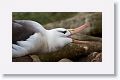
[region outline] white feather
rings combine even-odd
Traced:
[[[35,29],[38,29],[39,31],[30,36],[26,41],[17,41],[17,45],[15,44],[12,45],[13,49],[12,47],[12,55],[13,53],[12,57],[18,57],[33,53],[40,53],[38,54],[43,53],[55,51],[63,47],[67,44],[73,41],[71,40],[73,39],[66,37],[71,34],[70,33],[68,30],[66,34],[58,32],[61,31],[67,30],[63,28],[58,28],[50,30],[45,30],[41,25],[36,22],[32,21],[28,21],[26,22],[32,24],[32,28],[31,29],[35,27]],[[23,21],[24,23],[24,20]]]

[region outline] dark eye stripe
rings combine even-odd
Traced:
[[[65,34],[67,31],[57,31]]]

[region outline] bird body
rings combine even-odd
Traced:
[[[57,28],[49,30],[47,30],[40,24],[34,21],[28,20],[14,20],[12,23],[12,57],[18,57],[30,54],[45,53],[54,51],[58,50],[63,47],[67,44],[71,43],[72,42],[73,42],[72,38],[70,38],[70,35],[76,33],[74,32],[79,32],[79,30],[80,30],[87,26],[88,25],[86,25],[81,28],[77,28],[77,30],[70,30],[62,28]]]
[[[65,41],[67,43],[63,35],[62,34],[64,33],[59,34],[61,33],[57,31],[67,30],[66,29],[60,28],[49,30],[44,29],[40,24],[34,21],[26,20],[15,20],[14,22],[13,20],[12,27],[13,31],[12,32],[12,37],[13,35],[12,40],[13,38],[12,45],[12,56],[15,57],[23,56],[28,54],[37,53],[44,53],[59,50],[57,49],[64,46],[61,42],[65,43],[63,42]],[[66,40],[69,42],[72,41],[70,38]],[[69,31],[68,33],[70,34]],[[57,46],[58,45],[60,46]]]

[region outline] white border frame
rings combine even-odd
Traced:
[[[0,52],[1,50],[0,59],[0,70],[1,68],[0,72],[4,74],[114,74],[114,5],[112,0],[69,0],[4,0],[0,1],[0,18],[1,32],[0,37],[2,37],[0,40]],[[12,12],[102,12],[102,62],[60,62],[62,63],[54,62],[12,62],[12,27]]]

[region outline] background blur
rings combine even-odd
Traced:
[[[76,15],[78,13],[72,12],[58,12],[60,13],[56,12],[13,12],[13,20],[17,19],[24,20],[33,20],[38,22],[44,25],[45,24],[52,22],[58,21],[69,18],[70,17],[72,17]]]

